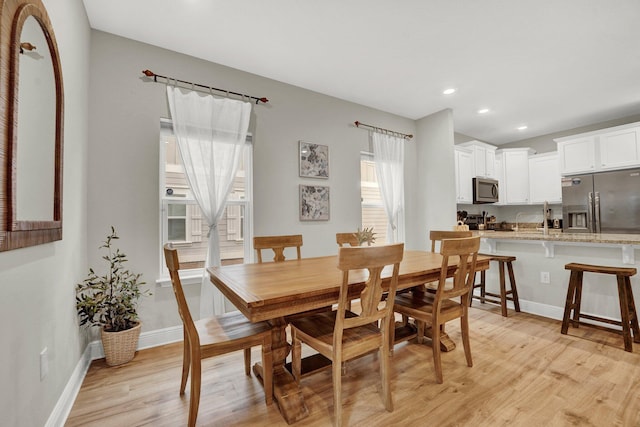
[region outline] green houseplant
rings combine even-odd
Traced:
[[[138,300],[144,295],[148,295],[149,291],[141,291],[140,286],[146,283],[141,280],[141,274],[134,274],[123,266],[127,259],[126,255],[117,248],[113,247],[113,241],[119,239],[113,225],[111,231],[99,249],[106,249],[106,254],[102,257],[108,265],[107,273],[100,275],[95,272],[93,268],[89,268],[88,276],[83,282],[76,285],[76,306],[80,321],[80,325],[99,326],[101,331],[101,338],[107,363],[111,366],[125,363],[131,360],[135,354],[139,337],[141,324],[138,318],[137,309]]]

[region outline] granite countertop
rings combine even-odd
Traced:
[[[502,231],[496,230],[474,231],[473,235],[489,239],[512,240],[523,240],[546,241],[586,243],[618,244],[627,245],[640,245],[640,234],[617,234],[595,233],[565,233],[560,230],[554,229],[549,229],[548,235],[544,235],[543,231],[539,231],[534,229],[526,229],[522,231]]]

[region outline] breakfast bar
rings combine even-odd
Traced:
[[[481,252],[491,254],[501,254],[517,256],[519,262],[514,265],[522,311],[561,320],[569,281],[569,273],[565,269],[565,265],[572,262],[623,267],[640,267],[640,259],[637,252],[640,248],[640,234],[570,233],[565,233],[551,228],[546,236],[543,231],[534,228],[517,231],[474,231],[474,235],[481,236]],[[616,290],[605,278],[588,275],[585,279],[583,299],[583,311],[597,316],[614,319],[620,316],[619,302]],[[497,287],[498,279],[496,269],[490,269],[487,273],[487,287]],[[636,295],[640,294],[640,280],[635,276],[630,280]]]

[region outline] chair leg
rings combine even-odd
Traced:
[[[464,350],[467,363],[468,366],[472,368],[473,364],[470,346],[469,324],[469,320],[468,311],[465,305],[463,308],[463,314],[460,319],[461,321],[461,331]]]
[[[638,318],[638,313],[635,306],[635,303],[629,276],[625,280],[625,285],[627,290],[627,294],[629,310],[631,319],[631,328],[633,331],[633,341],[640,344],[640,326]]]
[[[431,329],[432,333],[432,347],[434,362],[434,366],[436,378],[437,383],[442,384],[443,380],[441,359],[440,340],[440,325],[437,324],[437,320],[435,317],[433,320]]]
[[[391,357],[389,343],[385,333],[382,334],[382,346],[380,349],[380,369],[382,392],[382,398],[385,409],[389,412],[393,412],[393,406],[390,383],[390,361]]]
[[[195,427],[198,413],[201,387],[201,361],[200,357],[194,358],[192,354],[191,380],[189,410],[188,427]]]
[[[341,388],[341,381],[342,377],[341,372],[342,361],[341,358],[334,354],[334,359],[332,365],[333,392],[334,404],[334,425],[338,427],[342,427],[342,411]]]
[[[519,298],[518,295],[516,283],[512,262],[507,263],[510,284],[511,290],[511,294],[514,305],[515,311],[520,312]]]
[[[625,351],[632,352],[633,348],[630,325],[631,324],[627,292],[625,281],[625,277],[618,275],[617,277],[617,281],[619,297],[619,301],[621,316],[622,332],[624,343]]]
[[[251,358],[251,349],[250,347],[244,349],[244,357],[245,375],[250,376]]]
[[[504,318],[508,316],[507,312],[506,301],[506,286],[505,267],[504,262],[500,261],[499,264],[499,277],[500,293],[500,297],[501,313]]]
[[[190,365],[190,341],[187,333],[185,328],[183,331],[183,363],[182,376],[180,390],[180,395],[184,395],[186,387],[187,380],[189,375]]]
[[[297,384],[299,384],[301,376],[301,343],[297,336],[295,329],[292,328],[291,332],[292,340],[291,356],[292,358],[292,374]]]
[[[566,299],[562,324],[561,329],[561,334],[567,334],[571,315],[571,310],[573,309],[575,298],[576,286],[578,278],[578,272],[572,270],[570,276]]]
[[[273,402],[273,360],[271,344],[272,341],[270,336],[266,337],[262,344],[262,355],[263,377],[263,384],[265,395],[265,401],[266,405],[271,405]]]

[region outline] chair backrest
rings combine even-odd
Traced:
[[[473,285],[477,258],[480,244],[480,237],[467,237],[465,238],[446,239],[442,240],[440,252],[443,257],[440,277],[435,297],[435,305],[439,305],[443,299],[447,299],[462,296],[462,301],[463,305],[467,306],[469,301],[465,302]],[[448,275],[447,271],[450,267],[450,259],[455,256],[455,272],[453,278],[453,286],[444,286]]]
[[[399,265],[403,258],[404,243],[372,247],[339,247],[338,262],[338,267],[343,273],[343,281],[341,286],[334,333],[334,346],[342,342],[342,330],[373,323],[383,318],[381,329],[387,332],[390,320],[393,315],[393,304],[398,283]],[[348,298],[350,270],[368,269],[369,275],[360,295],[361,312],[358,316],[345,318],[346,309]],[[388,295],[382,307],[380,303],[384,292],[381,275],[385,266],[393,266],[391,280],[387,291]]]
[[[473,236],[471,231],[454,231],[446,230],[447,231],[434,230],[430,231],[431,248],[431,252],[436,252],[436,243],[441,241],[445,239],[464,238]]]
[[[336,243],[340,246],[338,247],[343,247],[344,245],[348,245],[353,247],[360,246],[357,236],[355,233],[336,233]]]
[[[284,251],[287,248],[291,248],[295,247],[297,251],[297,259],[301,259],[301,247],[303,243],[302,235],[283,235],[281,236],[268,236],[254,237],[254,249],[256,250],[258,263],[262,263],[262,250],[267,249],[273,250],[274,254],[273,262],[280,262],[285,260]]]
[[[170,274],[173,289],[177,302],[179,314],[183,322],[185,331],[189,336],[190,342],[199,347],[199,337],[185,297],[182,285],[179,276],[179,271],[180,267],[177,250],[169,243],[164,244],[164,251],[165,261]]]

